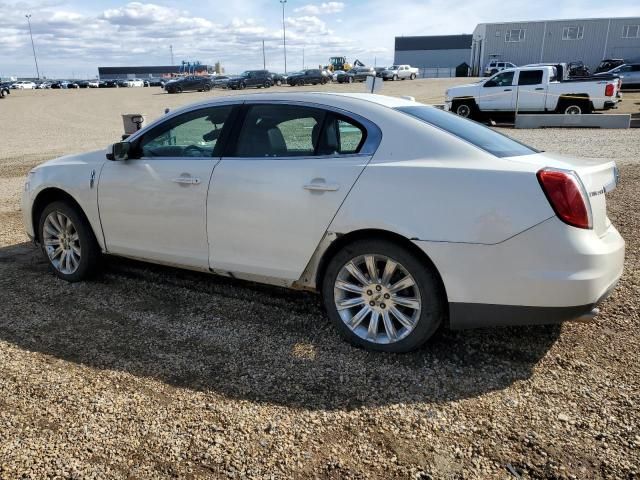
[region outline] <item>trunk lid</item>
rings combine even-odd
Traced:
[[[605,235],[611,223],[607,216],[606,203],[606,194],[615,189],[619,180],[618,169],[614,161],[606,159],[572,157],[556,154],[543,153],[534,155],[511,157],[510,160],[530,164],[538,168],[548,167],[575,171],[583,184],[592,213],[593,230],[600,236]]]

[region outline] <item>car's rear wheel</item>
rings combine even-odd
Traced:
[[[411,81],[412,80],[415,80],[416,76],[413,72],[410,76]]]
[[[68,203],[61,201],[57,201],[46,206],[40,216],[39,225],[39,236],[43,252],[55,274],[60,278],[72,282],[76,282],[85,279],[95,271],[100,255],[100,250],[90,225],[82,213]]]
[[[444,315],[444,299],[438,278],[433,269],[407,249],[395,243],[383,240],[360,240],[348,245],[337,253],[329,262],[322,283],[323,300],[329,316],[342,336],[354,345],[369,349],[391,352],[406,352],[416,349],[433,335],[441,323]]]
[[[177,93],[182,93],[183,90],[181,86],[177,86],[174,88],[174,92]]]
[[[205,85],[203,89],[205,92],[209,92],[211,90],[211,86],[209,85]]]

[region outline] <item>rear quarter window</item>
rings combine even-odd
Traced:
[[[516,156],[531,155],[540,152],[531,147],[516,141],[483,125],[473,121],[462,118],[452,113],[443,111],[433,107],[422,105],[419,106],[398,107],[397,110],[409,115],[447,132],[499,158]]]

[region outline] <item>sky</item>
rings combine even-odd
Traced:
[[[173,48],[174,63],[199,61],[211,65],[220,60],[227,73],[240,72],[246,69],[263,68],[262,40],[265,44],[266,67],[275,72],[284,72],[284,57],[282,43],[282,7],[279,0],[155,0],[151,2],[56,0],[0,0],[0,76],[36,76],[26,14],[30,14],[36,52],[41,76],[52,78],[95,78],[98,66],[166,65],[171,63],[170,44]],[[636,0],[618,0],[614,3],[598,0],[511,0],[357,0],[329,1],[287,0],[285,8],[288,71],[327,65],[330,56],[346,56],[351,63],[356,58],[369,65],[387,65],[393,62],[394,36],[471,33],[478,23],[486,22],[619,16],[640,16],[640,3]]]

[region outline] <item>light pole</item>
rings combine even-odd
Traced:
[[[173,46],[171,45],[169,46],[170,50],[171,65],[172,65],[173,67],[174,63]]]
[[[37,78],[39,81],[39,70],[37,60],[34,43],[31,26],[30,22],[31,14],[28,14],[24,16],[26,17],[28,22],[29,30],[34,58],[37,74]]]
[[[266,64],[265,47],[265,42],[263,38],[262,42],[262,46],[263,60],[263,69],[266,70]]]
[[[287,2],[287,0],[279,0],[282,5],[282,12],[283,34],[283,39],[284,61],[284,72],[286,75],[287,71],[287,66],[286,45],[286,37],[285,16],[285,5]]]

